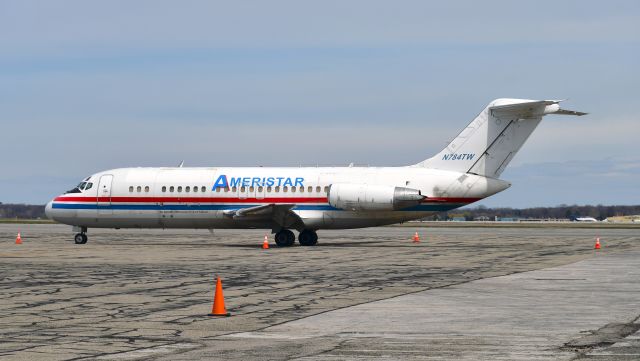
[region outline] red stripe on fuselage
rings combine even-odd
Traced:
[[[254,198],[220,197],[98,197],[97,202],[126,203],[219,203],[328,203],[327,197],[289,197],[267,198]],[[421,203],[470,203],[478,201],[483,198],[449,198],[439,197],[437,198],[427,198]],[[80,197],[58,196],[53,201],[62,202],[96,202],[96,197]]]

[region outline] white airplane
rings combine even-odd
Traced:
[[[491,102],[454,140],[435,156],[413,165],[398,167],[324,167],[276,168],[257,167],[195,168],[127,168],[108,170],[91,175],[71,190],[55,198],[46,205],[46,214],[52,220],[74,226],[76,244],[87,243],[87,228],[259,228],[270,229],[278,246],[292,246],[296,239],[291,229],[299,231],[298,240],[301,245],[310,246],[317,244],[317,230],[359,228],[384,225],[414,220],[469,204],[507,189],[511,183],[497,179],[546,114],[583,115],[587,113],[561,109],[557,100],[498,99]]]

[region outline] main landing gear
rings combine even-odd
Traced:
[[[316,245],[318,240],[318,236],[316,232],[312,230],[304,230],[299,234],[298,239],[300,245],[305,246],[314,246]]]
[[[287,229],[283,229],[275,234],[275,243],[280,247],[287,247],[292,246],[295,242],[295,236],[293,232]],[[304,230],[299,234],[298,239],[300,245],[305,246],[313,246],[317,244],[318,238],[317,233],[312,230]]]
[[[87,230],[87,228],[85,227],[80,228],[81,231],[74,236],[74,240],[75,244],[86,244],[88,240],[88,238],[86,234]]]

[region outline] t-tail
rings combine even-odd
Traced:
[[[475,174],[497,179],[540,122],[543,116],[550,114],[573,115],[581,116],[588,113],[560,109],[559,100],[538,100],[508,99],[504,98],[494,100],[452,141],[439,153],[433,157],[415,165],[415,166]]]

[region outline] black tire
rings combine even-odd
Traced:
[[[86,235],[82,234],[83,233],[79,233],[74,236],[74,240],[75,244],[85,244],[87,241],[87,239]]]
[[[298,240],[301,246],[313,246],[317,244],[318,237],[316,232],[311,230],[305,230],[299,233]]]
[[[285,229],[280,231],[275,234],[275,242],[277,246],[282,247],[287,247],[292,246],[295,242],[295,236],[292,231],[288,230]]]

